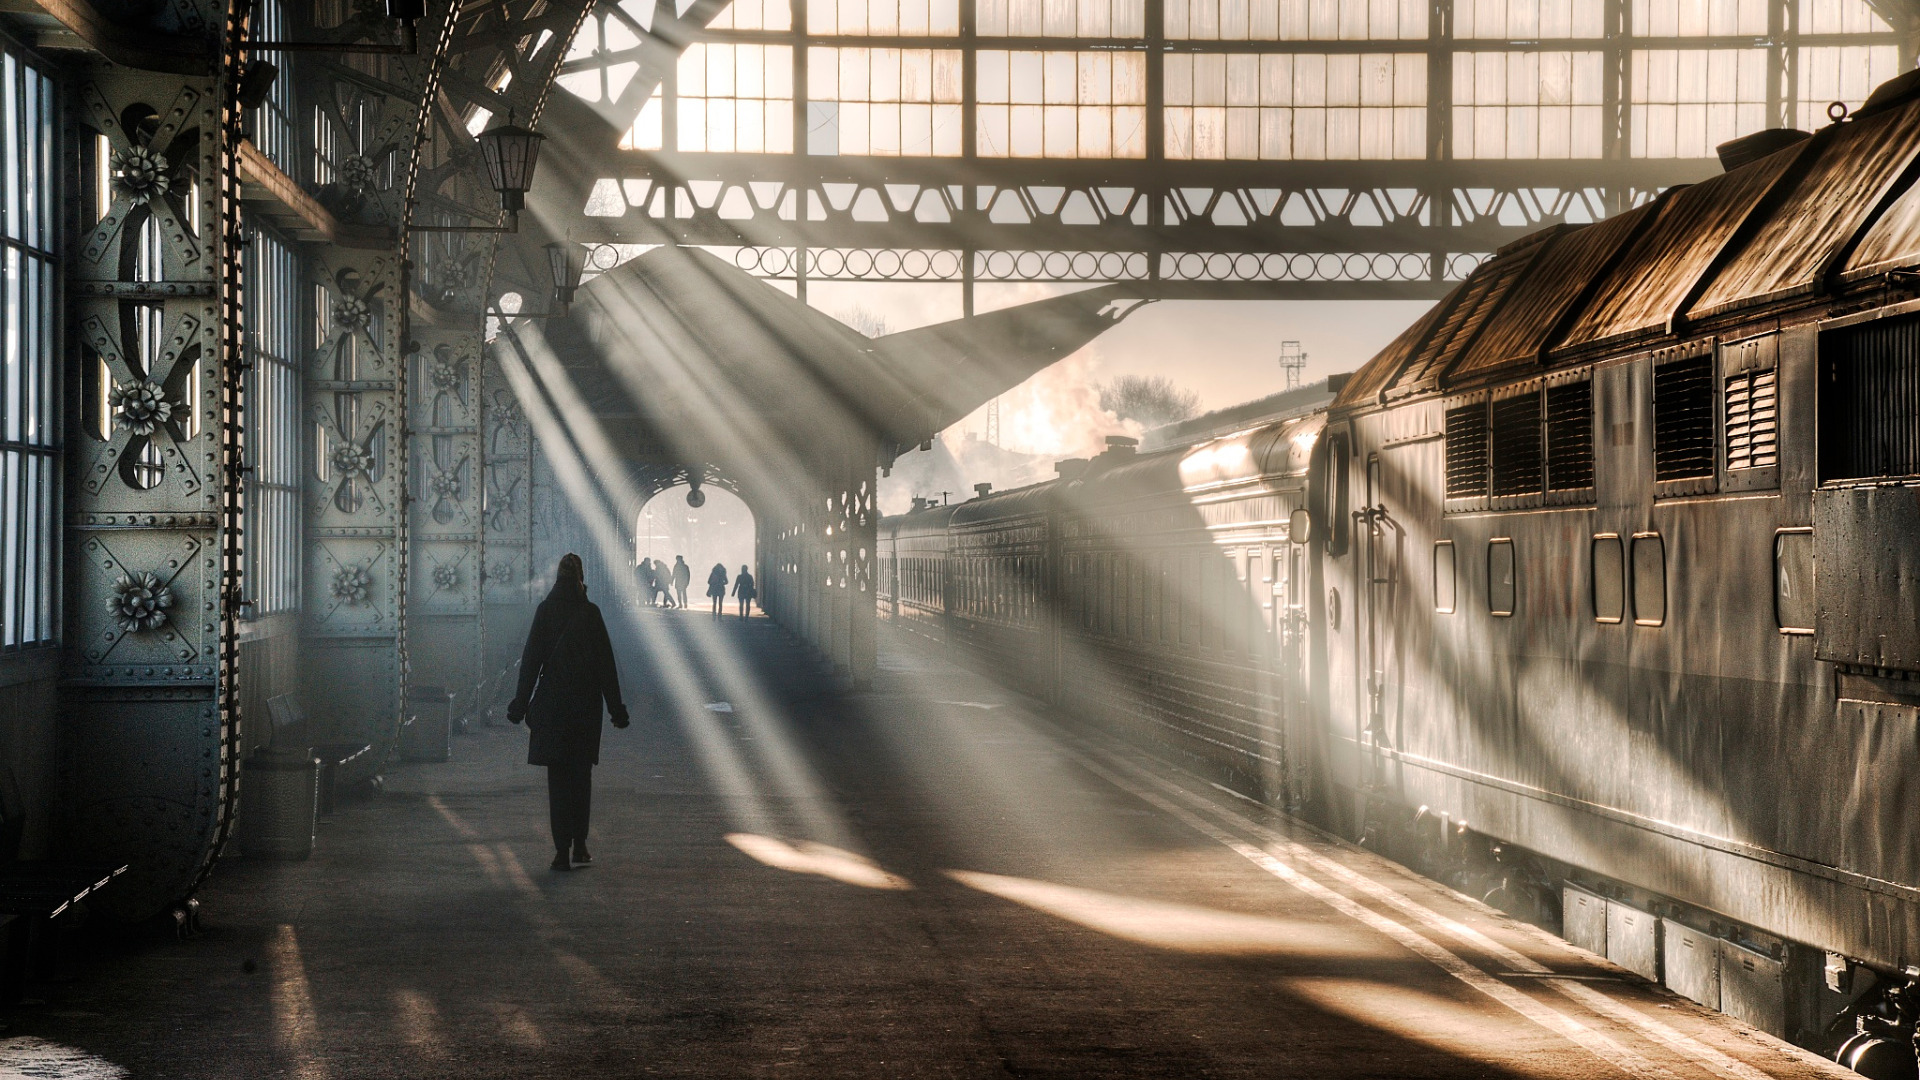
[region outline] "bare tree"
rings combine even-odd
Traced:
[[[876,338],[888,335],[891,331],[884,316],[859,306],[854,306],[845,310],[838,316],[839,320],[856,331],[870,338]]]
[[[1099,387],[1099,403],[1101,408],[1124,420],[1131,419],[1150,429],[1185,420],[1199,412],[1199,396],[1197,392],[1181,389],[1165,376],[1125,375]]]

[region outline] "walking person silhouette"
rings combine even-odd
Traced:
[[[676,555],[676,561],[671,570],[673,587],[676,595],[678,606],[684,609],[688,605],[687,590],[691,580],[691,567],[686,562],[683,555]]]
[[[723,614],[725,598],[727,594],[728,576],[723,564],[716,563],[710,572],[707,582],[707,594],[711,599],[712,613],[716,616]]]
[[[733,593],[738,599],[739,615],[743,619],[748,617],[751,605],[757,594],[756,583],[747,565],[743,565],[734,580]]]
[[[526,722],[530,734],[528,764],[547,767],[551,829],[556,852],[551,868],[560,872],[593,862],[585,843],[589,828],[592,770],[598,760],[603,702],[615,728],[628,728],[630,721],[621,693],[616,662],[601,611],[587,597],[582,560],[570,552],[559,561],[554,588],[538,607],[523,652],[516,696],[507,708],[510,722]]]
[[[668,568],[662,560],[654,559],[653,564],[654,575],[661,600],[661,606],[673,609],[674,605],[671,583],[671,576]]]

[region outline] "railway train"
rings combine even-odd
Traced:
[[[879,536],[881,616],[934,637],[1066,713],[1150,743],[1212,779],[1444,877],[1682,993],[1877,1076],[1914,1077],[1914,1014],[1920,1007],[1920,414],[1920,72],[1887,82],[1856,112],[1816,132],[1764,131],[1721,147],[1725,171],[1594,223],[1547,228],[1495,252],[1413,326],[1341,384],[1329,405],[1153,453],[1116,437],[1098,458],[1060,463],[1056,480],[884,519]]]

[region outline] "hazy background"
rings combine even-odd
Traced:
[[[987,444],[985,408],[943,432],[932,450],[904,454],[877,488],[882,514],[903,513],[914,496],[960,501],[972,497],[974,484],[988,482],[998,491],[1053,478],[1055,461],[1099,453],[1108,434],[1142,435],[1141,426],[1100,409],[1099,386],[1125,375],[1162,376],[1197,395],[1203,412],[1269,395],[1284,388],[1285,376],[1277,361],[1282,340],[1298,340],[1308,355],[1303,383],[1355,370],[1427,310],[1431,302],[1163,301],[1145,305],[1095,341],[1002,396],[999,445]],[[753,552],[752,516],[736,498],[714,488],[700,511],[686,507],[683,487],[654,498],[635,530],[641,552],[671,563],[676,552],[688,555],[699,587],[715,560],[723,560],[732,574]],[[954,285],[813,282],[809,286],[809,304],[870,335],[902,331],[962,316],[961,293]],[[1069,288],[1024,284],[977,286],[976,309],[982,312],[1073,291]]]

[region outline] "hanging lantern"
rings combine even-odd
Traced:
[[[541,143],[545,141],[545,136],[514,124],[509,117],[509,122],[486,130],[477,137],[492,187],[500,194],[503,209],[511,215],[524,208],[524,196],[531,186]]]
[[[569,245],[555,242],[544,245],[549,261],[554,285],[553,302],[555,306],[563,308],[572,303],[579,284],[581,270],[570,256]]]

